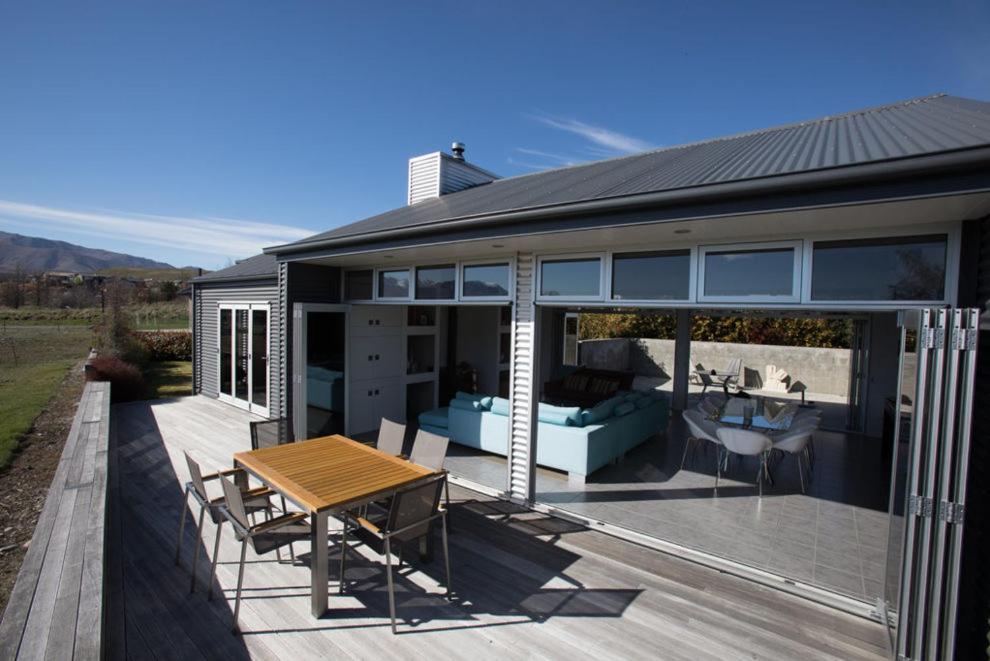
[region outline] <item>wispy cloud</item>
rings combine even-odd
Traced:
[[[592,144],[610,151],[614,155],[627,154],[649,150],[654,147],[650,142],[603,127],[594,125],[575,119],[542,114],[533,114],[533,118],[544,125],[580,136]]]
[[[516,147],[508,158],[508,163],[529,169],[540,170],[558,167],[564,167],[578,164],[587,159],[580,159],[565,155],[535,149]]]
[[[87,211],[58,208],[0,200],[0,218],[22,226],[27,222],[84,234],[166,248],[186,250],[203,254],[225,257],[245,257],[259,252],[263,247],[296,240],[312,235],[312,230],[296,227],[227,218],[207,217],[200,218],[132,213],[104,210]]]

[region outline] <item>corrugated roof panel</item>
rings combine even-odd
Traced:
[[[658,150],[635,155],[503,179],[388,212],[311,237],[299,244],[331,238],[352,237],[427,223],[647,193],[862,164],[990,145],[990,103],[941,95],[923,98],[821,119]]]

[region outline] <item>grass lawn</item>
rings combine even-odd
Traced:
[[[192,395],[192,366],[191,361],[164,361],[160,362],[148,363],[144,370],[144,376],[148,386],[148,396],[152,399]]]
[[[8,323],[0,333],[0,468],[7,466],[20,439],[30,428],[36,416],[42,411],[69,368],[85,359],[92,340],[90,328],[80,326],[42,327],[31,325],[17,325]]]

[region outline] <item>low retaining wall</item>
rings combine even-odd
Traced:
[[[700,364],[707,370],[723,370],[732,358],[740,358],[743,366],[742,386],[749,388],[761,388],[765,381],[767,364],[775,365],[791,375],[791,383],[799,381],[805,385],[808,392],[844,396],[849,392],[850,351],[846,349],[817,348],[692,341],[690,354],[692,368]],[[635,338],[615,338],[617,339],[586,340],[579,342],[579,362],[590,367],[609,369],[628,370],[642,376],[672,378],[674,362],[674,340]]]
[[[110,383],[88,382],[85,387],[42,511],[0,624],[0,659],[100,659],[103,654],[104,561],[109,433]]]

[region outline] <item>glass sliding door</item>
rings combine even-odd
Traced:
[[[269,405],[269,307],[267,303],[249,303],[245,304],[221,304],[219,311],[218,338],[218,395],[221,400],[228,401],[260,415],[269,415]]]
[[[348,320],[345,306],[321,304],[296,304],[293,328],[293,372],[298,375],[293,381],[293,411],[295,439],[301,440],[334,434],[347,434],[347,394],[346,381]]]

